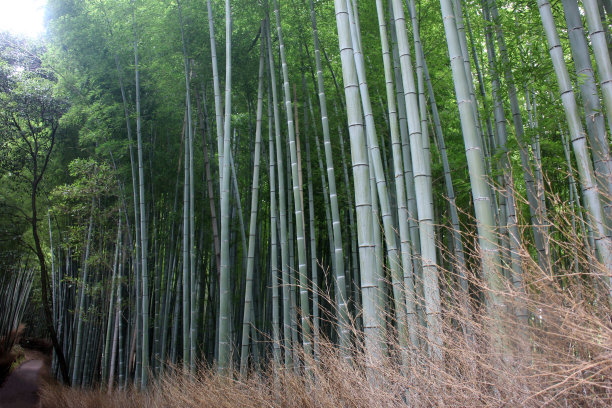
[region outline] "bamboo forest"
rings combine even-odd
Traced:
[[[612,0],[47,0],[44,12],[44,33],[35,38],[0,30],[0,384],[0,407],[420,407],[445,406],[607,407],[612,400]],[[28,406],[16,390],[31,385],[35,402]],[[32,384],[15,378],[38,363]]]

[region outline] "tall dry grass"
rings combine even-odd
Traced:
[[[443,406],[603,407],[612,405],[612,326],[608,274],[598,262],[581,231],[574,228],[573,209],[553,196],[547,238],[551,249],[551,269],[543,270],[538,266],[533,248],[521,247],[519,251],[523,270],[524,288],[515,288],[507,278],[504,288],[496,294],[504,303],[493,320],[485,303],[492,293],[486,285],[478,268],[468,275],[470,291],[467,311],[458,285],[457,268],[441,271],[440,278],[443,294],[443,360],[429,358],[425,328],[420,329],[420,348],[403,350],[392,340],[392,324],[388,325],[387,336],[381,342],[385,349],[380,359],[368,361],[361,351],[362,335],[355,324],[351,327],[355,344],[349,361],[332,343],[323,341],[317,361],[302,355],[303,366],[298,370],[271,365],[244,378],[235,373],[231,376],[219,376],[213,368],[202,368],[195,377],[183,376],[179,370],[169,370],[145,391],[123,390],[107,394],[105,390],[80,390],[49,384],[41,389],[41,401],[44,408],[112,407],[363,407],[367,408],[405,406],[420,407]],[[477,239],[466,235],[464,240],[470,261],[477,259]],[[527,322],[516,317],[516,311],[526,309],[530,314]],[[409,365],[400,364],[402,351],[407,354]],[[504,272],[509,277],[509,265],[502,265]],[[393,314],[388,311],[387,322],[392,322]],[[520,227],[524,234],[528,233],[527,225]]]

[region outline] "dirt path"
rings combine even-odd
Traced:
[[[12,372],[6,380],[0,389],[0,408],[33,408],[38,407],[39,397],[37,396],[41,372],[45,365],[42,359],[33,359],[25,362]]]

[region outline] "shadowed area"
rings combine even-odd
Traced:
[[[36,407],[39,401],[38,392],[40,373],[44,365],[42,360],[31,360],[24,363],[12,372],[6,380],[0,389],[0,407],[5,408],[23,408]]]

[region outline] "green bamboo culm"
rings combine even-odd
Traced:
[[[393,70],[388,40],[387,25],[385,19],[385,14],[382,0],[377,0],[376,4],[385,78],[390,133],[396,194],[399,230],[403,287],[398,289],[404,291],[405,309],[406,322],[400,321],[400,331],[408,330],[411,345],[416,349],[419,345],[416,314],[416,302],[413,265],[411,260],[410,237],[404,175],[398,117],[393,78]]]
[[[486,36],[486,42],[490,68],[492,94],[494,106],[494,116],[496,139],[496,143],[499,149],[506,153],[502,155],[499,165],[502,172],[501,180],[502,190],[500,196],[500,209],[505,209],[506,215],[504,225],[503,213],[500,217],[500,228],[503,242],[508,238],[508,248],[510,253],[511,279],[514,286],[519,292],[524,292],[522,263],[520,255],[521,237],[519,233],[515,199],[514,181],[512,177],[512,170],[507,149],[507,141],[508,137],[506,117],[501,94],[499,74],[491,27],[487,27]],[[526,323],[528,318],[527,308],[517,307],[515,313],[522,322]],[[491,21],[491,16],[488,4],[493,0],[482,0],[483,11],[486,21]],[[521,121],[520,116],[515,119],[515,130]],[[513,85],[509,85],[512,101]]]
[[[2,340],[0,343],[0,354],[9,353],[17,340],[18,328],[24,314],[27,303],[32,286],[34,274],[34,269],[24,269],[20,264],[15,270],[5,271],[0,275],[0,306],[4,312],[0,316],[0,337]]]
[[[393,218],[381,153],[378,142],[365,71],[365,63],[361,49],[361,43],[358,14],[354,2],[350,0],[346,2],[351,30],[353,51],[359,84],[361,100],[364,114],[366,134],[369,151],[371,178],[373,176],[371,183],[375,188],[372,194],[376,194],[380,205],[384,234],[384,240],[389,261],[388,266],[390,270],[398,327],[400,347],[405,350],[407,346],[406,327],[406,310],[404,298],[402,265],[399,256],[396,238],[396,229]],[[382,267],[383,260],[381,256],[378,261]]]
[[[423,288],[427,323],[427,335],[431,356],[437,359],[442,359],[442,332],[440,310],[440,300],[437,259],[433,221],[433,200],[430,164],[426,162],[430,156],[424,151],[419,107],[417,97],[417,89],[415,85],[409,45],[406,30],[404,12],[401,0],[393,0],[393,16],[398,47],[402,81],[409,133],[410,150],[414,180],[417,212],[419,223],[420,250],[422,261]]]
[[[225,5],[226,27],[226,69],[224,134],[223,145],[224,158],[220,166],[223,170],[221,194],[221,269],[219,287],[220,286],[218,336],[218,360],[217,364],[219,373],[227,374],[230,368],[230,347],[231,343],[230,334],[231,297],[230,288],[230,207],[230,162],[229,158],[231,153],[230,135],[231,125],[231,87],[232,83],[231,64],[231,46],[232,22],[230,0],[226,0]]]
[[[594,177],[592,164],[587,144],[586,135],[583,128],[566,64],[552,13],[551,6],[548,0],[538,0],[538,7],[546,35],[564,109],[568,124],[570,137],[577,164],[577,170],[579,175],[590,224],[593,228],[595,243],[599,257],[608,275],[610,294],[612,298],[612,240],[606,235],[606,225],[603,214],[598,188]]]
[[[189,65],[185,41],[180,1],[177,0],[177,4],[183,51],[186,94],[186,127],[185,152],[185,171],[183,229],[183,271],[184,275],[183,284],[184,307],[183,314],[183,368],[193,373],[195,369],[195,339],[192,332],[195,326],[193,309],[194,305],[195,281],[195,261],[193,252],[194,238],[193,224],[194,220],[194,205],[193,192],[194,188],[193,175],[193,133],[189,73]]]
[[[509,102],[521,164],[523,171],[523,177],[529,208],[535,247],[538,254],[538,263],[543,270],[549,270],[549,255],[546,249],[545,233],[546,229],[544,222],[541,216],[544,212],[541,206],[541,202],[538,201],[537,196],[533,170],[529,159],[528,148],[525,142],[525,131],[514,78],[509,57],[496,0],[485,0],[496,35],[499,50],[501,58],[501,68],[503,71],[505,82],[508,94]]]
[[[117,229],[117,237],[113,265],[113,269],[111,281],[110,296],[108,307],[108,312],[106,326],[105,343],[102,356],[102,380],[106,381],[108,377],[108,373],[111,349],[111,332],[113,325],[113,313],[115,310],[114,293],[115,295],[115,284],[117,277],[117,271],[119,268],[119,255],[121,243],[121,225],[122,218],[120,214]]]
[[[597,69],[599,76],[601,93],[603,97],[606,115],[611,134],[612,132],[612,62],[608,47],[608,42],[606,38],[604,30],[597,0],[583,0],[582,2],[585,12],[593,52],[597,65]]]
[[[277,220],[278,216],[276,190],[275,147],[274,131],[273,122],[271,92],[270,80],[268,80],[267,104],[268,124],[269,168],[270,200],[270,262],[271,288],[272,294],[271,298],[272,302],[272,322],[273,356],[275,364],[280,367],[281,361],[280,311],[279,302],[278,253]],[[267,41],[266,28],[266,22],[264,22],[264,41]]]
[[[349,322],[347,301],[342,233],[336,184],[327,108],[327,99],[325,93],[323,71],[320,52],[320,47],[316,17],[313,0],[309,0],[313,37],[317,87],[321,117],[328,186],[329,184],[329,200],[331,209],[332,225],[332,235],[334,251],[333,256],[334,264],[333,264],[336,287],[337,310],[338,320],[339,346],[346,359],[349,346]]]
[[[605,121],[605,114],[601,105],[586,37],[583,29],[581,16],[578,6],[577,0],[563,0],[564,13],[567,26],[571,49],[576,73],[580,79],[578,83],[584,111],[586,128],[592,153],[595,175],[600,189],[604,215],[608,224],[608,236],[612,233],[609,223],[612,222],[612,158],[610,154],[610,146],[608,142]],[[612,79],[607,71],[610,60],[604,56],[602,61],[601,57],[596,59],[598,66],[603,65],[603,70],[597,69],[601,80],[602,95],[605,95],[603,91],[612,85]],[[604,50],[600,50],[602,46],[599,33],[595,33],[591,37],[595,52],[607,54],[608,50],[603,43]],[[587,21],[592,21],[588,25],[594,24],[595,29],[599,28],[596,22],[596,18],[599,12],[592,11],[587,6]],[[585,6],[591,2],[584,1]],[[604,80],[608,74],[608,81]]]
[[[246,283],[244,301],[244,309],[242,329],[242,336],[240,362],[240,373],[243,378],[246,377],[248,366],[249,334],[251,327],[253,317],[251,313],[253,300],[253,276],[255,265],[255,244],[257,224],[257,218],[259,190],[259,175],[261,143],[261,131],[263,104],[263,86],[264,64],[264,40],[262,36],[260,43],[260,49],[257,102],[255,144],[252,187],[251,202],[251,211],[249,227],[248,254],[246,276]],[[263,33],[263,21],[261,29]]]
[[[335,13],[346,103],[347,116],[350,139],[354,186],[355,202],[357,217],[357,233],[361,279],[364,336],[366,357],[377,360],[381,357],[380,316],[381,310],[377,310],[379,291],[376,273],[376,264],[373,229],[372,202],[370,191],[368,150],[366,144],[357,76],[351,41],[350,26],[348,12],[345,0],[334,0]],[[373,374],[368,372],[369,381],[376,382]]]
[[[295,130],[290,89],[288,68],[286,58],[281,25],[280,13],[277,0],[273,0],[274,10],[276,21],[277,30],[281,61],[283,84],[284,98],[287,120],[288,136],[291,164],[291,173],[293,188],[293,199],[295,214],[296,236],[298,255],[299,290],[300,298],[301,320],[302,339],[305,355],[308,356],[312,355],[312,346],[310,312],[308,296],[309,291],[308,286],[308,276],[304,227],[304,220],[300,187],[298,169],[298,160]]]
[[[215,109],[215,120],[217,140],[217,149],[219,160],[219,186],[223,185],[222,184],[223,171],[222,168],[224,150],[223,141],[224,124],[223,115],[223,105],[221,99],[220,85],[217,60],[216,45],[212,6],[211,4],[211,0],[207,0],[207,7],[209,27],[209,33],[211,52],[211,59],[213,82],[214,101]],[[219,264],[217,268],[221,268]]]
[[[267,18],[266,23],[267,47],[269,62],[269,69],[274,120],[276,159],[276,165],[278,180],[279,213],[280,225],[281,261],[281,280],[282,284],[283,320],[283,331],[284,361],[287,368],[291,366],[293,361],[291,350],[291,323],[290,302],[289,261],[289,251],[287,239],[287,206],[286,199],[284,162],[283,158],[280,117],[278,106],[277,88],[276,81],[276,66],[275,66],[272,46],[270,21]]]
[[[141,365],[141,381],[140,385],[142,388],[146,387],[148,381],[149,367],[149,308],[148,259],[148,237],[145,204],[145,195],[143,153],[140,99],[140,75],[138,57],[138,40],[135,16],[135,9],[134,0],[131,1],[132,11],[133,41],[134,55],[135,88],[136,110],[136,124],[137,144],[138,166],[138,189],[140,224],[140,252],[136,256],[140,256],[142,297],[141,302],[141,312],[142,316],[141,325],[142,332]]]
[[[479,146],[480,140],[476,127],[465,69],[461,60],[461,52],[457,30],[450,0],[440,0],[441,7],[454,82],[456,98],[458,105],[472,191],[475,212],[478,228],[478,239],[482,256],[482,266],[485,279],[488,286],[487,306],[494,328],[500,332],[500,313],[503,308],[503,301],[498,295],[502,289],[499,250],[495,231],[496,223],[491,202],[491,190],[488,183],[483,153]],[[492,334],[496,347],[501,347],[501,332]]]
[[[72,361],[72,365],[71,384],[79,384],[82,375],[81,366],[82,352],[83,346],[82,342],[83,334],[83,314],[88,276],[89,269],[88,266],[90,250],[90,246],[92,238],[93,223],[93,219],[95,199],[92,199],[86,243],[85,253],[82,270],[82,274],[80,277],[80,282],[78,294],[78,299],[75,312],[74,323],[76,326],[76,338],[74,341],[74,357]]]

